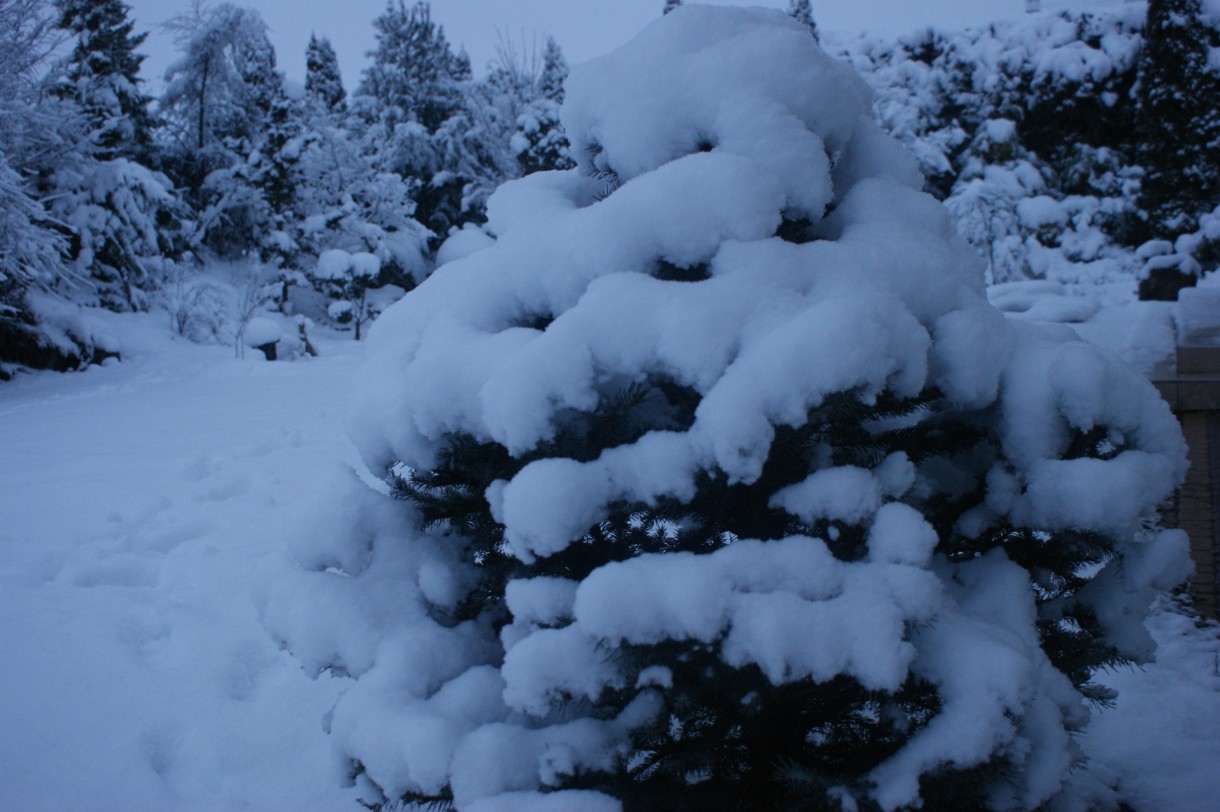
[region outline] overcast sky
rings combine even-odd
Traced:
[[[478,74],[495,55],[497,39],[506,37],[518,43],[540,42],[548,33],[557,39],[571,64],[579,63],[614,49],[659,15],[665,0],[432,0],[433,19],[442,25],[453,47],[465,46]],[[374,43],[372,21],[387,7],[383,0],[231,0],[257,10],[269,26],[279,65],[291,80],[304,81],[304,50],[311,32],[329,38],[338,55],[346,86],[355,87]],[[959,27],[1023,15],[1026,0],[813,0],[815,18],[822,29],[850,35],[868,31],[891,35],[913,31],[928,25]],[[187,9],[187,0],[127,0],[139,29],[151,33],[142,50],[146,54],[145,75],[157,93],[164,70],[175,56],[171,38],[157,27],[161,22]],[[1042,0],[1043,9],[1121,4],[1125,0]],[[786,8],[789,0],[748,0],[744,4]],[[704,0],[719,5],[742,4],[740,0]]]

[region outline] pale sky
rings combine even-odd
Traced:
[[[495,55],[497,39],[506,36],[518,43],[540,42],[548,33],[554,36],[573,65],[611,51],[659,16],[665,0],[432,0],[433,19],[442,25],[453,48],[465,45],[478,75]],[[304,51],[311,32],[329,38],[338,56],[344,81],[350,90],[357,84],[375,40],[371,21],[386,8],[383,0],[231,0],[258,11],[269,26],[279,65],[290,80],[304,81]],[[929,25],[959,27],[1022,16],[1026,0],[813,0],[814,15],[821,29],[851,36],[867,31],[889,35],[910,32]],[[159,92],[161,76],[175,56],[173,42],[158,24],[186,10],[187,0],[127,0],[139,29],[151,33],[141,51],[147,55],[143,71],[154,93]],[[1076,8],[1119,5],[1125,0],[1042,0],[1043,9]],[[787,8],[789,0],[702,0],[717,5],[743,4]]]

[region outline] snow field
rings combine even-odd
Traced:
[[[126,316],[107,325],[120,333],[130,361],[74,375],[39,375],[6,385],[0,393],[0,517],[0,642],[9,663],[0,673],[0,808],[17,810],[342,809],[353,807],[343,771],[322,731],[322,719],[342,688],[342,679],[309,679],[263,627],[260,608],[271,583],[294,564],[285,555],[284,538],[300,532],[298,516],[317,497],[321,472],[353,462],[353,453],[338,424],[350,359],[346,343],[324,342],[326,356],[306,365],[233,360],[232,349],[166,342],[164,316]]]

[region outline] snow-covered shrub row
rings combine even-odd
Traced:
[[[1149,235],[1148,213],[1140,211],[1140,163],[1158,144],[1144,144],[1137,79],[1144,45],[1145,4],[1130,3],[1106,11],[1048,13],[961,32],[927,30],[892,42],[868,37],[846,47],[841,55],[860,70],[876,90],[876,110],[883,127],[918,156],[932,192],[946,201],[958,229],[987,260],[991,282],[1036,278],[1083,285],[1113,282],[1130,289],[1141,262],[1131,250]]]
[[[1110,694],[1089,681],[1096,668],[1151,653],[1141,621],[1153,596],[1183,579],[1189,567],[1184,535],[1155,530],[1155,511],[1184,475],[1185,449],[1174,419],[1148,382],[1064,329],[1008,321],[984,301],[982,264],[923,186],[917,163],[870,118],[870,93],[857,74],[819,49],[808,29],[779,12],[690,5],[666,15],[621,49],[572,72],[562,113],[578,168],[534,175],[504,185],[488,202],[493,244],[463,252],[386,312],[372,328],[370,357],[358,380],[350,430],[373,474],[388,471],[398,503],[359,484],[337,496],[332,518],[298,541],[299,581],[270,596],[265,621],[309,669],[353,676],[327,725],[371,804],[429,800],[463,809],[1032,808],[1108,803],[1109,788],[1074,768],[1082,757],[1071,735]]]
[[[1151,240],[1140,246],[1135,256],[1143,262],[1138,274],[1141,279],[1146,279],[1155,271],[1166,269],[1176,271],[1186,277],[1199,277],[1207,270],[1214,270],[1220,257],[1220,206],[1198,218],[1198,229],[1179,236],[1174,240]]]

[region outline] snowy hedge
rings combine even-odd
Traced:
[[[1017,808],[1106,802],[1108,789],[1074,767],[1081,757],[1070,735],[1109,694],[1088,681],[1098,666],[1150,654],[1141,619],[1152,596],[1183,578],[1189,566],[1182,534],[1155,531],[1154,514],[1185,472],[1185,449],[1174,418],[1146,380],[1064,330],[1008,322],[984,300],[981,260],[952,231],[944,207],[923,192],[916,162],[874,124],[864,82],[818,48],[808,30],[778,12],[687,5],[662,18],[617,52],[572,71],[562,116],[580,166],[505,184],[488,204],[494,244],[444,266],[375,323],[351,430],[372,472],[390,471],[397,504],[356,484],[330,521],[300,542],[301,588],[282,587],[268,604],[267,623],[310,668],[355,676],[327,723],[371,802],[438,801],[464,809]]]

